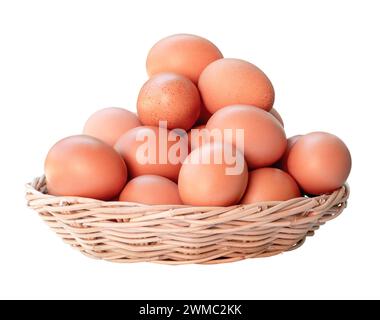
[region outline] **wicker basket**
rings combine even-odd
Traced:
[[[319,226],[336,217],[345,209],[350,190],[347,185],[329,195],[324,195],[312,198],[299,198],[281,202],[268,202],[249,205],[240,205],[228,207],[193,207],[165,205],[153,206],[122,202],[105,202],[92,199],[75,197],[59,197],[46,195],[45,177],[39,177],[27,186],[26,196],[29,207],[35,210],[54,232],[70,245],[90,257],[116,262],[152,262],[168,264],[188,264],[192,263],[209,264],[231,262],[249,258],[267,257],[298,248],[303,244],[307,236],[312,236]]]

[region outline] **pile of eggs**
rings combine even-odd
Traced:
[[[330,193],[339,188],[347,181],[351,168],[351,155],[344,142],[334,135],[322,131],[286,138],[282,117],[273,107],[275,95],[271,81],[258,67],[244,60],[225,58],[214,44],[200,36],[181,34],[167,37],[156,43],[149,52],[146,64],[149,79],[141,88],[137,102],[137,114],[121,108],[105,108],[94,113],[84,125],[83,134],[65,138],[56,143],[50,150],[45,160],[45,173],[48,193],[57,196],[77,196],[109,201],[125,201],[153,205],[157,204],[172,205],[182,204],[194,206],[226,206],[267,201],[282,201],[303,196],[310,196]],[[141,161],[141,151],[148,135],[155,138],[143,154],[153,155],[154,161]],[[227,171],[235,166],[238,159],[242,159],[241,170],[232,174]],[[228,149],[234,154],[235,164],[223,156]],[[208,134],[216,130],[233,133],[219,136]],[[160,161],[173,156],[174,149],[177,161]],[[238,130],[243,133],[243,139],[238,139]],[[202,161],[217,158],[221,161]]]

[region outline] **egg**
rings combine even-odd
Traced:
[[[286,136],[283,128],[279,122],[269,113],[257,107],[244,105],[232,105],[219,110],[210,118],[206,126],[210,133],[212,140],[219,135],[223,137],[223,141],[230,142],[239,148],[244,154],[247,162],[250,169],[255,168],[270,166],[280,159],[285,151],[287,144]],[[238,129],[242,130],[244,138],[244,144],[238,134]],[[229,134],[227,129],[232,130],[232,134]]]
[[[329,193],[341,187],[346,181],[349,175],[351,168],[351,156],[347,147],[341,139],[334,135],[324,132],[314,132],[300,137],[291,149],[288,158],[288,171],[306,193],[314,195]]]
[[[93,137],[84,135],[78,135],[65,138],[56,143],[50,150],[45,161],[45,172],[48,194],[59,196],[75,196],[93,198],[103,200],[109,200],[118,195],[123,188],[127,180],[127,168],[122,158],[112,147]]]
[[[119,137],[127,131],[133,128],[142,125],[136,114],[125,109],[114,107],[105,108],[98,111],[91,115],[85,124],[83,131],[83,134],[92,136],[97,138],[110,145],[110,146],[114,146]]]
[[[198,119],[200,112],[200,108],[201,102],[199,93],[197,87],[188,79],[180,75],[172,73],[162,73],[154,76],[145,83],[139,93],[137,105],[138,114],[141,121],[144,125],[153,126],[159,126],[159,121],[167,121],[167,128],[170,129],[180,128],[186,130],[190,129]]]
[[[283,128],[284,126],[284,122],[281,116],[278,111],[274,108],[272,108],[269,112],[279,121],[282,126]]]
[[[244,196],[241,201],[242,204],[249,204],[257,202],[272,201],[283,201],[295,198],[300,197],[301,193],[297,184],[291,176],[282,170],[274,168],[259,168],[261,169],[254,170],[249,173],[249,182]]]
[[[240,104],[253,105],[267,111],[271,111],[274,101],[275,94],[272,84],[264,72],[254,65],[246,61],[237,59],[225,58],[213,62],[207,66],[201,74],[199,80],[198,85],[205,107],[212,113],[228,105]]]
[[[177,180],[180,168],[183,161],[186,157],[188,153],[188,143],[187,139],[180,139],[181,135],[173,131],[171,133],[167,130],[163,128],[145,126],[141,126],[130,130],[119,138],[114,148],[121,154],[127,164],[130,176],[134,177],[142,175],[157,175],[165,177],[175,181]]]
[[[301,136],[302,135],[296,135],[287,139],[287,146],[286,150],[284,154],[276,166],[280,169],[285,170],[283,171],[288,172],[288,160],[290,151]]]
[[[171,72],[183,75],[191,80],[195,83],[197,83],[199,76],[206,66],[212,62],[223,57],[222,54],[216,46],[207,39],[195,35],[187,34],[177,34],[165,38],[156,43],[151,49],[148,54],[146,65],[148,75],[152,76],[158,73],[167,72]]]
[[[248,173],[246,164],[243,155],[239,152],[231,145],[219,143],[208,143],[192,151],[185,160],[182,166],[179,174],[178,185],[180,196],[183,202],[188,205],[199,206],[226,206],[233,205],[239,202],[244,193],[248,180]],[[226,155],[230,152],[236,153],[235,158]]]
[[[155,175],[143,175],[135,178],[129,181],[121,193],[119,199],[119,201],[133,202],[138,203],[153,205],[179,205],[183,203],[180,198],[177,184],[167,178]]]

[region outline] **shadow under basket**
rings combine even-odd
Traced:
[[[350,188],[346,185],[331,194],[308,198],[304,197],[280,202],[265,202],[248,205],[239,205],[228,207],[194,207],[174,205],[146,205],[124,202],[109,202],[77,197],[60,197],[48,195],[44,176],[27,184],[26,197],[28,206],[37,212],[49,227],[65,242],[89,257],[115,262],[151,262],[167,264],[211,264],[231,262],[252,258],[271,256],[300,247],[308,236],[312,236],[317,229],[326,222],[335,218],[345,209]]]

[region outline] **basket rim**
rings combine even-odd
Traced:
[[[44,193],[39,190],[46,182],[45,175],[34,178],[32,181],[25,184],[26,193],[30,193],[40,198],[42,197],[46,199],[59,199],[61,203],[85,203],[94,202],[98,203],[103,207],[111,206],[126,207],[134,207],[158,209],[169,208],[176,209],[197,208],[197,210],[212,210],[223,209],[230,210],[243,207],[243,208],[256,207],[272,207],[280,205],[285,205],[296,201],[305,200],[313,200],[317,203],[323,202],[327,199],[339,193],[344,193],[343,200],[348,200],[350,193],[350,187],[347,182],[341,187],[330,193],[319,195],[313,197],[303,196],[283,201],[267,201],[257,202],[250,204],[239,204],[228,206],[204,206],[180,205],[164,204],[166,205],[154,205],[114,200],[108,201],[95,199],[93,198],[77,196],[57,196]]]

